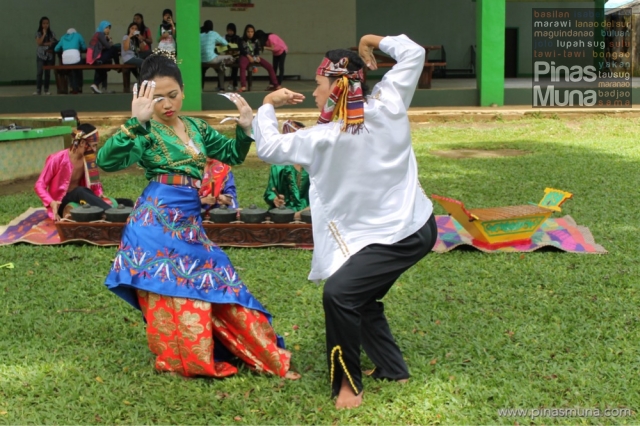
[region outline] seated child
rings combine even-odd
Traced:
[[[309,194],[310,182],[308,173],[298,164],[292,165],[272,165],[270,171],[269,181],[264,194],[264,199],[271,208],[279,207],[283,205],[288,208],[296,212],[295,219],[299,220],[301,211],[309,209]],[[288,120],[283,125],[283,133],[291,133],[306,126],[299,122]]]
[[[133,201],[126,199],[108,199],[103,196],[103,189],[99,179],[99,170],[95,162],[98,142],[99,138],[97,129],[92,124],[80,124],[73,134],[74,138],[71,147],[52,154],[46,159],[45,166],[35,184],[35,191],[42,201],[51,219],[57,220],[68,215],[64,213],[66,207],[83,203],[102,208],[106,210],[121,204],[133,207]]]
[[[208,158],[204,170],[203,177],[199,193],[202,205],[208,210],[226,205],[232,208],[238,208],[236,187],[234,176],[231,171],[231,167],[217,160]]]

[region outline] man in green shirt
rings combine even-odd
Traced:
[[[283,205],[288,208],[296,212],[295,219],[299,220],[301,211],[309,209],[309,192],[310,182],[308,173],[298,164],[292,165],[271,165],[270,174],[268,184],[264,194],[264,200],[272,209]],[[301,128],[306,127],[302,123],[290,120],[287,120],[283,125],[283,133],[291,133]]]

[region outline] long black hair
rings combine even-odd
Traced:
[[[247,41],[249,40],[246,35],[248,29],[251,28],[254,30],[254,35],[252,39],[251,39],[252,41],[256,40],[256,34],[255,27],[251,24],[247,24],[245,27],[242,38],[243,40]]]
[[[182,76],[177,64],[175,63],[173,59],[160,53],[154,53],[146,58],[141,66],[139,80],[139,86],[143,80],[149,81],[157,77],[166,77],[173,78],[182,89],[183,85],[183,81]]]
[[[261,46],[266,46],[266,44],[268,40],[268,37],[273,33],[267,33],[262,30],[259,30],[255,31],[255,38],[259,41]]]
[[[214,30],[213,22],[210,20],[206,20],[203,25],[200,29],[200,32],[203,33],[208,33]]]
[[[358,71],[362,69],[366,66],[364,62],[357,53],[351,50],[343,49],[335,49],[326,52],[325,57],[329,59],[331,62],[336,63],[341,59],[346,57],[348,60],[347,71]],[[363,91],[363,95],[366,96],[369,94],[369,89],[367,85],[363,82],[361,82],[362,89]]]
[[[145,32],[146,32],[147,28],[144,22],[144,18],[142,14],[140,13],[135,13],[134,15],[134,19],[137,16],[139,16],[141,21],[139,25],[138,23],[138,29],[143,36],[144,36]]]
[[[51,36],[51,28],[50,21],[48,17],[44,16],[40,18],[38,30],[37,31],[42,34],[44,34],[42,24],[44,20],[45,20],[49,21],[49,28],[48,26],[47,31],[46,38],[52,37]]]
[[[133,22],[131,23],[130,23],[127,29],[126,35],[128,36],[130,32],[130,29],[134,26],[136,26],[141,34],[143,34],[141,30],[140,32],[140,27],[137,23]],[[134,47],[138,48],[139,46],[139,41],[137,37],[134,37],[130,39],[130,43],[134,43]]]

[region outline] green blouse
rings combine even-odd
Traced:
[[[270,207],[275,207],[273,201],[279,193],[285,196],[285,206],[296,212],[303,210],[309,206],[309,196],[310,180],[307,171],[303,169],[299,172],[291,165],[272,165],[270,171],[269,182],[264,194],[264,199]]]
[[[236,139],[228,138],[214,130],[207,122],[201,119],[188,117],[180,117],[194,146],[183,143],[171,127],[152,120],[144,126],[135,118],[129,119],[114,136],[108,139],[97,155],[97,165],[107,172],[119,171],[137,163],[146,170],[146,178],[150,179],[159,174],[182,174],[201,180],[207,157],[216,159],[226,164],[237,165],[243,162],[254,140],[244,132],[240,126],[236,126]]]

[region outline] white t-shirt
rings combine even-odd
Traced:
[[[62,63],[65,64],[76,64],[80,62],[81,58],[81,54],[79,50],[77,49],[68,49],[62,52]]]

